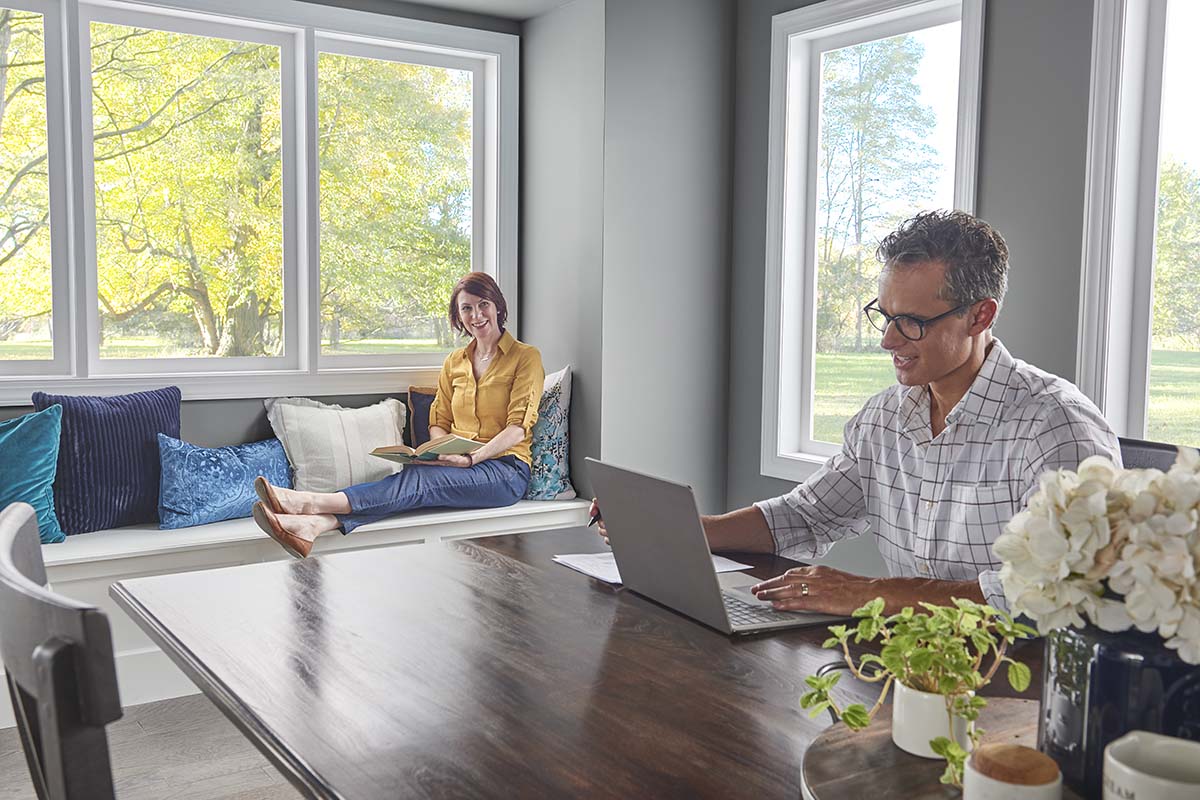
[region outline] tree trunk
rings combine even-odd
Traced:
[[[225,323],[220,343],[215,355],[223,357],[263,356],[266,351],[264,345],[264,317],[261,313],[257,293],[251,289],[241,301],[227,305]]]

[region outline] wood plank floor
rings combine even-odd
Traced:
[[[294,800],[301,796],[283,777],[202,694],[126,708],[124,717],[108,727],[109,743],[118,800]],[[15,727],[0,732],[0,800],[35,800]]]

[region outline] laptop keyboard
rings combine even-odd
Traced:
[[[796,615],[778,611],[769,606],[748,602],[731,592],[722,591],[723,599],[731,625],[736,626],[786,621],[795,621]]]

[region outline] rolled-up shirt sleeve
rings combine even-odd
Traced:
[[[866,533],[870,528],[854,445],[857,435],[858,415],[845,425],[843,449],[804,482],[785,495],[755,503],[766,520],[775,544],[775,553],[794,558],[813,558],[822,556],[838,541]]]
[[[446,358],[439,376],[438,390],[430,407],[430,425],[438,427],[445,431],[450,431],[453,425],[452,400],[453,394],[451,374],[451,362],[453,354]]]
[[[999,570],[987,570],[980,573],[978,580],[981,591],[986,603],[994,608],[1009,613],[1009,606],[1001,582]]]
[[[535,348],[529,347],[523,349],[520,360],[516,369],[509,400],[506,425],[511,426],[519,426],[529,433],[538,418],[538,409],[543,389],[545,375],[539,351]]]

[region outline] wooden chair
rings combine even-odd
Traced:
[[[118,694],[110,628],[106,616],[96,608],[59,596],[47,589],[35,511],[27,504],[15,503],[0,512],[0,656],[5,670],[21,740],[38,800],[112,799],[114,792],[105,726],[123,715]]]
[[[1178,451],[1177,445],[1126,438],[1119,438],[1120,447],[1123,465],[1127,468],[1153,468],[1166,471],[1174,464]]]

